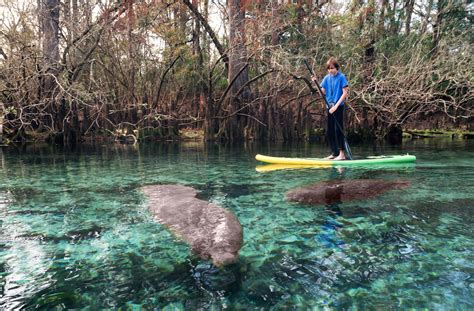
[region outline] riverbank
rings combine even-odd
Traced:
[[[111,143],[134,144],[140,142],[147,142],[154,141],[158,142],[175,141],[204,141],[204,131],[201,129],[187,128],[183,128],[173,135],[163,135],[163,131],[159,129],[136,132],[110,132],[94,133],[87,135],[81,136],[80,143]],[[474,139],[474,131],[454,130],[445,130],[435,129],[427,130],[409,129],[402,132],[402,136],[403,140],[410,139],[441,138],[453,139]],[[62,134],[58,133],[56,134],[32,132],[27,132],[24,136],[26,139],[18,141],[8,139],[5,134],[0,141],[0,145],[6,146],[11,144],[26,143],[45,142],[51,144],[63,144]],[[323,141],[325,138],[325,131],[322,129],[315,129],[311,136],[306,140],[315,141]],[[350,141],[351,136],[348,135]]]

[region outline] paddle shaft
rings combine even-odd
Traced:
[[[348,154],[349,159],[352,160],[352,155],[347,139],[341,126],[334,115],[335,114],[328,113],[333,116],[335,123],[339,129],[341,133],[344,138],[344,142],[346,150]],[[320,95],[323,99],[328,110],[329,112],[330,107],[325,95],[323,93],[318,81],[315,81],[316,86],[318,91]],[[315,78],[314,72],[313,71],[306,60],[304,60],[304,62],[307,68],[311,75],[311,76]]]

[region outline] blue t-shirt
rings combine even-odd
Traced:
[[[334,76],[330,75],[332,74],[327,74],[322,81],[321,86],[325,89],[326,93],[326,98],[329,104],[333,103],[334,105],[339,100],[343,93],[343,88],[348,87],[348,83],[345,75],[340,72],[336,72],[338,73]],[[340,105],[344,105],[344,101]]]

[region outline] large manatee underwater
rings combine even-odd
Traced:
[[[287,200],[312,205],[340,203],[348,201],[370,199],[390,190],[406,188],[410,186],[409,181],[390,181],[366,179],[357,179],[353,180],[334,180],[326,181],[307,186],[294,189],[287,192],[286,195]]]
[[[242,245],[243,238],[242,227],[235,215],[227,210],[209,202],[196,198],[197,191],[190,187],[179,185],[151,185],[140,188],[148,199],[148,207],[155,220],[164,225],[178,237],[190,245],[192,252],[201,258],[207,260],[212,260],[213,264],[217,266],[222,266],[235,262],[238,257],[238,253]]]

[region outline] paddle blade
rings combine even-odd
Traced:
[[[351,150],[350,149],[349,145],[346,138],[344,140],[344,144],[347,156],[349,160],[352,160],[353,159]]]

